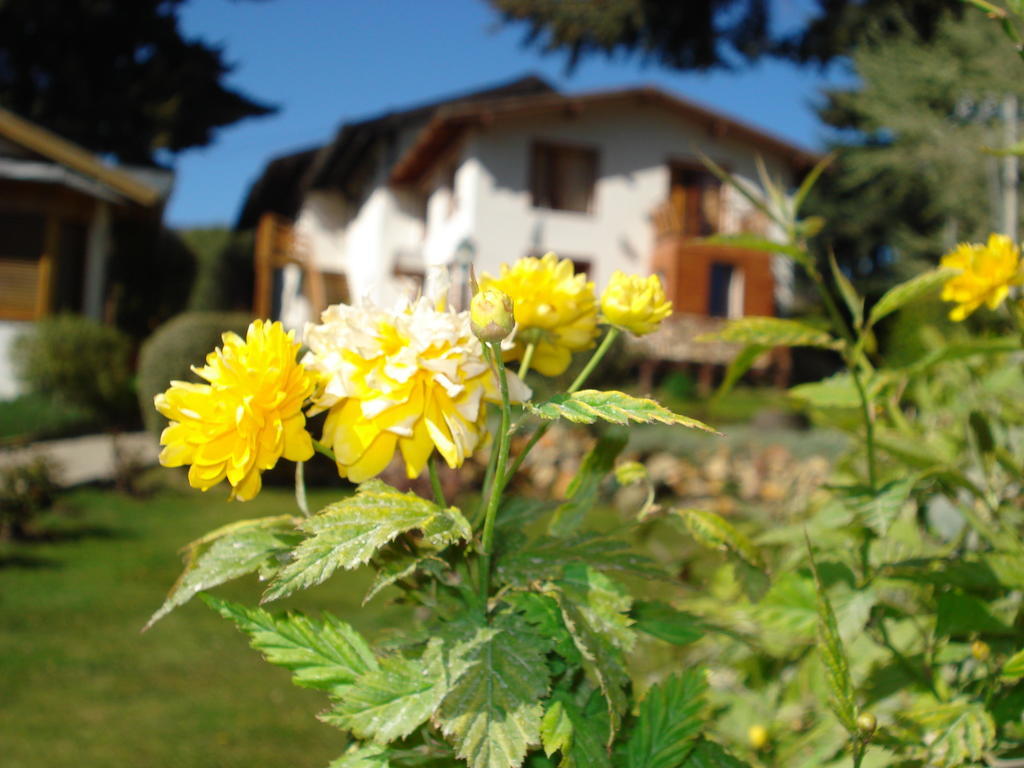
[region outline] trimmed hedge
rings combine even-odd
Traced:
[[[166,390],[172,380],[201,381],[191,370],[192,365],[203,365],[207,354],[222,343],[222,334],[231,330],[244,336],[251,319],[247,313],[227,312],[187,312],[176,316],[157,328],[142,346],[138,363],[138,398],[144,424],[149,430],[158,436],[166,425],[166,419],[157,412],[153,405],[153,396]]]
[[[65,404],[81,408],[101,419],[121,423],[132,410],[133,395],[131,362],[132,342],[126,334],[116,328],[102,324],[81,315],[63,314],[40,319],[14,341],[11,357],[17,374],[31,393]]]

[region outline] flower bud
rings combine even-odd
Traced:
[[[755,724],[750,727],[747,734],[749,743],[752,748],[759,751],[765,748],[769,741],[769,734],[767,728],[760,724]]]
[[[472,332],[481,340],[485,342],[497,342],[502,340],[510,334],[514,328],[515,324],[513,303],[509,296],[497,289],[486,289],[479,292],[472,298],[470,308],[470,319]]]
[[[869,738],[875,732],[877,725],[877,719],[871,712],[865,711],[858,715],[856,722],[858,729],[863,737]]]
[[[984,662],[989,659],[991,652],[990,646],[980,639],[974,641],[971,646],[971,653],[974,658],[980,662]]]

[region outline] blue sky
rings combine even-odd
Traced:
[[[498,17],[483,0],[267,0],[263,2],[232,2],[228,0],[193,0],[181,10],[183,33],[223,46],[235,68],[226,82],[252,97],[281,107],[275,116],[244,121],[221,131],[212,145],[178,155],[176,187],[166,214],[167,223],[175,228],[233,223],[248,187],[270,157],[326,142],[341,123],[535,72],[565,92],[644,84],[655,84],[749,122],[810,149],[820,148],[824,134],[811,109],[821,87],[849,79],[838,67],[826,74],[772,62],[735,73],[679,73],[640,65],[636,60],[596,58],[584,61],[571,76],[566,74],[564,56],[546,56],[521,46],[522,29],[500,26]],[[778,0],[779,17],[785,21],[798,17],[808,0]]]

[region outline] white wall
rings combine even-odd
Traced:
[[[22,388],[14,374],[10,353],[13,340],[31,327],[31,323],[12,321],[0,321],[0,400],[10,400],[21,394]]]
[[[698,160],[698,150],[741,177],[756,178],[756,150],[735,141],[713,139],[705,131],[660,107],[638,106],[632,110],[588,109],[577,117],[496,121],[490,129],[478,131],[467,144],[467,163],[478,162],[475,215],[472,226],[477,246],[476,270],[496,273],[501,262],[510,263],[532,252],[552,250],[564,256],[591,260],[591,275],[600,290],[616,268],[631,273],[648,273],[653,249],[653,228],[649,217],[653,209],[667,200],[669,192],[669,160]],[[593,147],[598,153],[598,180],[594,194],[592,214],[533,208],[529,188],[530,146],[536,140]],[[750,205],[740,194],[725,192],[723,226],[734,230]],[[792,181],[789,169],[775,158],[764,157],[769,172],[788,184]]]

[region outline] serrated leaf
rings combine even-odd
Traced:
[[[761,236],[749,234],[718,234],[704,238],[698,242],[713,245],[721,245],[773,254],[785,255],[802,264],[808,264],[811,260],[807,252],[795,246],[777,242]]]
[[[337,692],[354,683],[359,677],[377,668],[377,661],[365,640],[349,625],[326,613],[320,622],[297,613],[275,616],[260,608],[249,608],[203,593],[202,598],[205,603],[229,620],[250,637],[250,645],[262,653],[268,662],[292,670],[295,685]]]
[[[270,565],[276,568],[280,559],[304,537],[296,531],[296,520],[290,514],[235,522],[217,529],[185,546],[185,568],[169,592],[165,602],[152,616],[144,627],[143,632],[175,608],[184,604],[198,593],[239,577],[258,571]]]
[[[754,568],[763,569],[763,560],[757,548],[747,537],[718,515],[705,510],[691,509],[674,509],[673,511],[681,517],[687,529],[697,542],[708,548],[733,554]]]
[[[535,521],[550,513],[558,506],[557,502],[545,499],[535,499],[518,496],[514,496],[503,501],[496,514],[495,529],[498,532],[506,531],[519,532]]]
[[[567,489],[567,501],[557,507],[549,525],[549,533],[556,536],[566,536],[575,532],[583,522],[585,516],[597,501],[600,487],[612,468],[617,457],[628,441],[628,435],[622,430],[616,430],[602,436],[592,450],[587,453],[582,462],[580,468]]]
[[[701,738],[697,740],[693,749],[679,768],[749,768],[748,764],[741,761],[732,756],[719,744]]]
[[[506,602],[522,615],[523,619],[533,627],[538,635],[549,638],[552,642],[554,651],[571,664],[579,665],[581,657],[563,620],[561,610],[556,600],[549,596],[533,592],[510,592],[504,598]]]
[[[675,413],[651,399],[639,398],[617,391],[581,390],[572,394],[561,394],[539,404],[526,403],[528,410],[547,420],[565,419],[577,423],[592,424],[599,420],[621,425],[631,423],[659,423],[684,426],[718,434],[714,429],[695,419]]]
[[[585,533],[565,538],[542,536],[510,551],[499,550],[495,568],[496,575],[502,583],[526,588],[533,582],[555,579],[561,576],[565,566],[572,564],[590,565],[598,570],[649,579],[671,580],[670,576],[651,559],[633,552],[629,543],[620,539],[594,533]]]
[[[422,544],[438,550],[457,540],[472,538],[471,526],[454,506],[445,509],[412,493],[403,493],[375,479],[359,485],[355,495],[327,507],[315,515],[303,521],[301,527],[310,536],[294,550],[292,561],[279,571],[264,594],[263,602],[281,598],[297,590],[322,583],[338,568],[352,569],[364,564],[380,549],[402,533],[418,529],[422,534]]]
[[[636,635],[631,627],[633,622],[629,614],[633,603],[632,598],[622,586],[593,567],[580,564],[570,564],[565,567],[563,576],[553,583],[567,599],[574,603],[587,620],[590,626],[617,647],[628,652],[635,646]]]
[[[872,326],[880,320],[900,308],[935,291],[943,284],[956,274],[956,270],[942,269],[937,269],[920,274],[911,279],[890,288],[871,309],[868,319],[868,326]]]
[[[913,711],[908,718],[922,729],[922,741],[926,746],[922,751],[927,755],[928,765],[937,768],[952,768],[972,762],[982,762],[996,740],[996,731],[994,721],[981,702],[960,699],[955,701],[922,707]]]
[[[723,330],[705,337],[699,337],[697,341],[708,340],[719,340],[732,343],[770,347],[793,347],[806,346],[830,349],[838,349],[840,343],[825,331],[795,320],[772,317],[757,317],[753,316],[731,320]]]
[[[848,662],[832,606],[822,582],[808,542],[807,546],[815,584],[818,619],[818,649],[827,671],[827,680],[831,694],[829,703],[839,720],[851,735],[857,734],[856,711],[852,681],[850,675]]]
[[[897,518],[919,478],[917,474],[887,483],[875,491],[865,486],[847,486],[835,490],[835,499],[854,514],[859,523],[868,527],[880,537],[884,537],[888,532],[892,524]]]
[[[606,702],[609,724],[608,747],[614,738],[628,703],[625,692],[629,679],[624,666],[621,652],[616,644],[614,633],[607,634],[591,624],[591,619],[600,624],[613,623],[615,621],[599,615],[602,611],[592,606],[581,606],[580,602],[569,598],[556,583],[551,583],[544,591],[558,602],[564,623],[584,661],[584,668],[598,686]]]
[[[561,749],[561,758],[558,768],[612,768],[611,758],[606,747],[609,735],[609,723],[606,708],[599,692],[595,691],[583,699],[571,697],[563,691],[555,691],[550,701],[559,705],[561,709],[561,714],[571,730],[570,737]],[[584,704],[577,703],[585,700]]]
[[[545,754],[549,757],[558,751],[568,752],[572,742],[573,726],[562,700],[551,700],[545,711],[541,724],[541,741]]]
[[[721,384],[714,394],[716,400],[722,398],[730,392],[734,386],[753,366],[762,355],[770,351],[771,347],[758,344],[750,344],[743,347],[728,365]]]
[[[447,563],[436,555],[428,554],[416,556],[401,552],[396,552],[383,559],[374,580],[363,599],[362,604],[365,605],[382,590],[422,570],[432,572],[435,576],[448,567]]]
[[[331,762],[328,768],[390,768],[388,757],[389,751],[381,746],[373,744],[353,744],[342,756]]]
[[[626,768],[679,768],[692,750],[703,724],[704,695],[707,685],[703,669],[691,667],[681,674],[676,674],[651,688],[639,706],[638,717],[624,748]]]
[[[1005,681],[1014,681],[1024,676],[1024,648],[1009,658],[1002,667],[1001,673],[1001,678]]]
[[[756,608],[756,615],[762,624],[773,633],[779,635],[785,648],[799,647],[799,643],[810,642],[816,638],[819,618],[816,587],[813,578],[802,572],[791,572],[778,576]],[[843,589],[841,584],[830,599],[835,611],[841,636],[849,639],[855,637],[864,627],[877,598],[871,591]]]
[[[518,632],[513,623],[499,617],[493,622],[496,630],[479,643],[467,658],[470,665],[446,695],[435,718],[442,731],[456,748],[457,756],[467,761],[470,768],[513,768],[521,764],[530,746],[539,744],[543,708],[540,702],[548,694],[549,672],[545,659],[547,646],[536,637]]]
[[[986,603],[972,596],[956,591],[947,591],[939,594],[937,602],[935,634],[939,636],[970,636],[976,633],[999,635],[1012,635],[1016,632],[990,613]]]
[[[370,670],[344,691],[330,711],[319,716],[321,720],[349,731],[360,739],[373,739],[376,743],[384,745],[408,735],[431,717],[448,691],[447,674],[443,660],[441,638],[433,638],[421,658],[411,659],[401,656],[392,656],[381,659],[377,668]]]
[[[864,299],[858,295],[849,279],[839,266],[835,258],[834,252],[829,251],[829,261],[832,274],[840,295],[851,314],[855,330],[859,329],[863,322]]]
[[[681,646],[690,644],[704,636],[704,622],[693,614],[678,610],[669,605],[659,601],[636,601],[631,610],[630,615],[634,622],[633,629],[647,634],[669,643]]]

